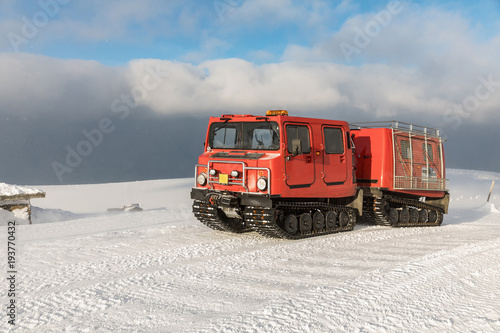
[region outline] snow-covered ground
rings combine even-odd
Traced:
[[[18,226],[16,230],[17,262],[17,331],[22,332],[376,332],[500,332],[500,211],[500,188],[496,188],[489,204],[485,204],[492,180],[500,180],[500,174],[480,171],[448,170],[452,195],[451,210],[440,228],[393,228],[359,225],[351,232],[295,241],[268,239],[253,233],[239,235],[213,231],[198,223],[190,212],[189,192],[193,180],[183,179],[97,185],[67,186],[38,186],[47,193],[46,198],[33,200],[33,225]],[[5,314],[8,287],[6,281],[0,289],[2,311],[0,331],[12,329]],[[134,213],[108,213],[107,208],[119,208],[131,203],[140,203],[145,211]],[[0,265],[7,274],[6,227],[1,227]]]

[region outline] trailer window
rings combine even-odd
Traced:
[[[426,145],[424,142],[422,145],[424,153],[424,162],[427,162],[427,156],[429,156],[429,159],[432,163],[434,160],[433,155],[433,151],[432,146],[429,142],[427,145],[427,149],[426,150]]]
[[[410,159],[410,148],[409,141],[407,140],[401,140],[401,154],[403,159]]]
[[[334,128],[324,127],[325,154],[344,154],[344,145],[342,131],[340,128]]]
[[[307,126],[299,125],[288,125],[286,128],[288,144],[288,152],[293,155],[293,145],[292,143],[294,139],[300,139],[303,154],[309,154],[311,151],[310,141],[309,130]]]

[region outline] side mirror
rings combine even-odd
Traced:
[[[296,138],[292,140],[292,152],[293,156],[303,155],[302,154],[302,144],[300,139],[298,138]]]

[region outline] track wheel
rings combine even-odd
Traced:
[[[399,214],[397,209],[395,208],[390,208],[389,213],[389,220],[391,225],[396,225],[398,222],[399,218]]]
[[[399,221],[402,223],[407,224],[410,220],[410,212],[408,208],[403,208],[399,213]]]
[[[429,220],[429,223],[433,224],[437,222],[438,217],[438,213],[434,210],[429,210],[429,215],[428,213],[429,217],[428,216]]]
[[[292,214],[291,214],[287,216],[284,221],[284,229],[287,233],[292,234],[292,235],[297,233],[298,229],[298,220],[296,216]]]
[[[313,220],[313,227],[315,231],[319,231],[323,229],[325,225],[325,216],[320,212],[318,211],[314,213],[312,218]]]
[[[328,211],[326,214],[325,218],[326,228],[329,229],[333,229],[336,227],[337,219],[337,212],[333,211]]]
[[[342,210],[339,214],[339,223],[340,227],[346,227],[348,225],[349,221],[349,216],[347,212],[343,211]]]
[[[410,223],[414,224],[419,222],[419,211],[417,209],[413,208],[411,208],[409,213],[410,215],[410,220],[409,218]]]
[[[425,209],[420,209],[419,212],[419,223],[426,223],[428,219],[428,211]]]
[[[311,231],[313,222],[312,219],[311,215],[308,213],[304,213],[300,215],[299,222],[299,226],[301,233],[306,233]]]

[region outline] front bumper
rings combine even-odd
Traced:
[[[221,191],[209,189],[192,188],[191,195],[191,199],[205,201],[220,207],[235,208],[242,206],[256,206],[266,208],[272,208],[272,200],[269,194],[259,194],[225,191]]]

